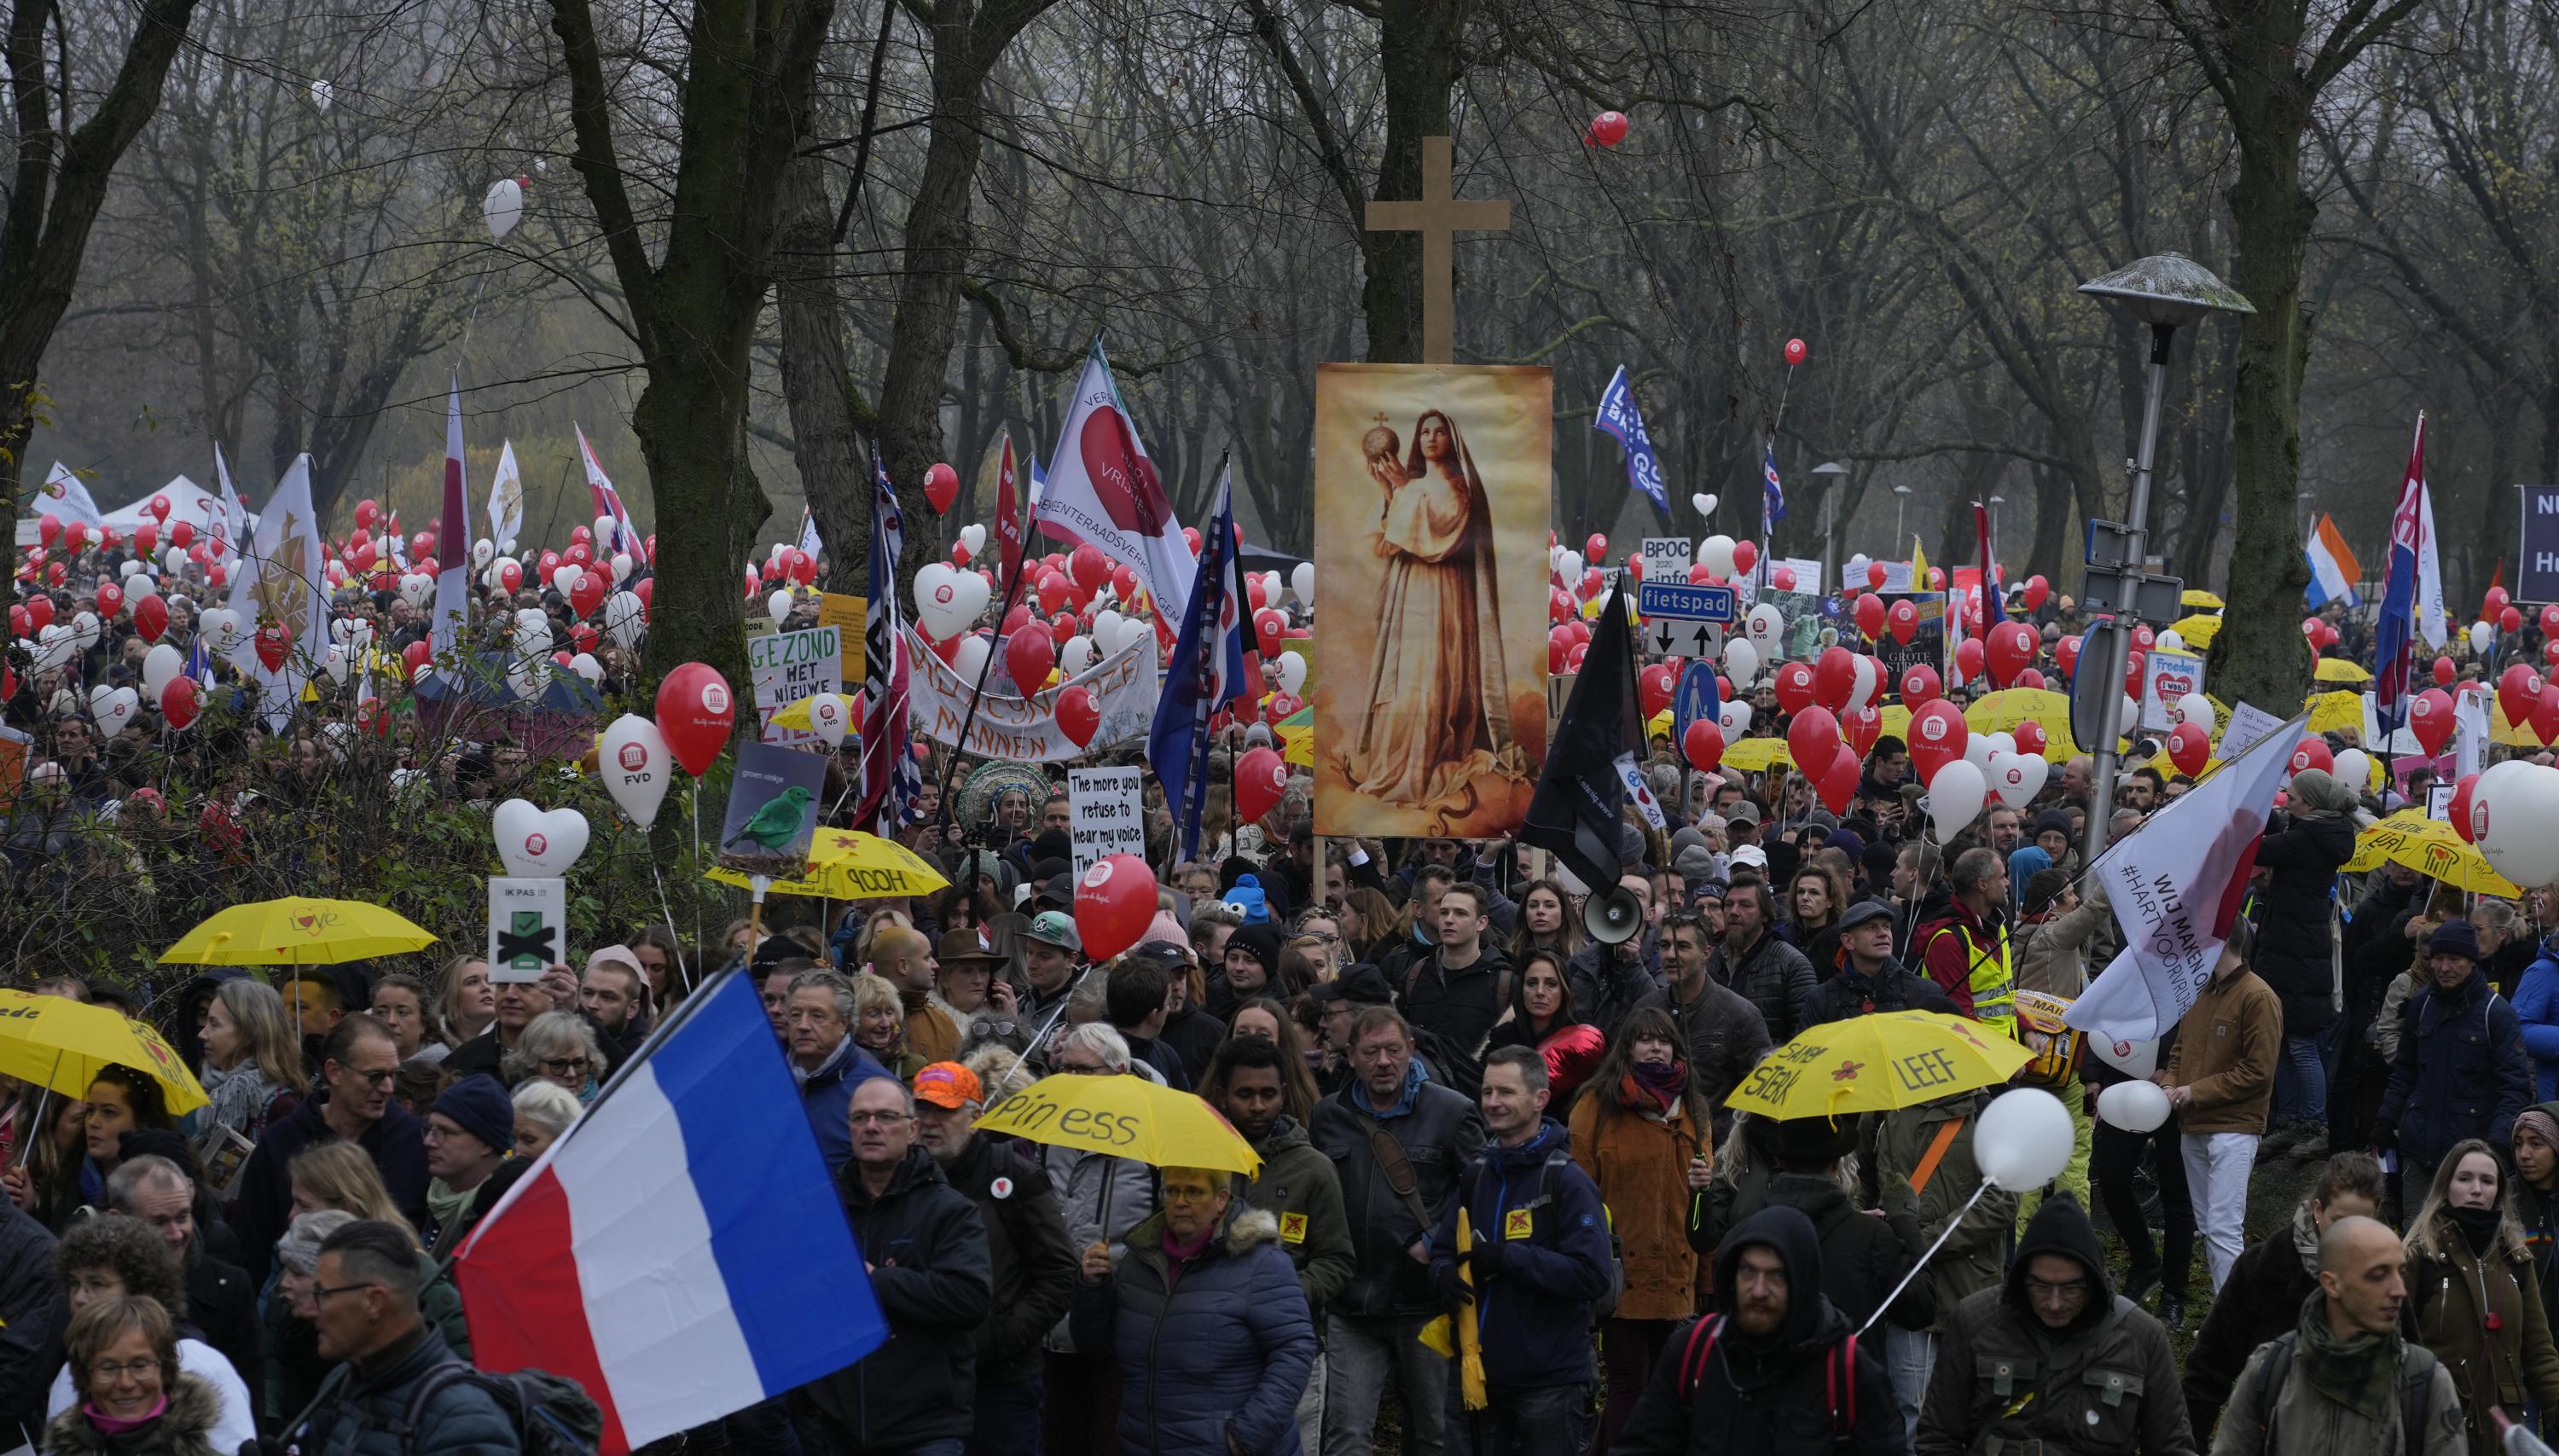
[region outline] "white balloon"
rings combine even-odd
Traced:
[[[1751,643],[1761,649],[1763,659],[1773,655],[1773,649],[1782,637],[1784,626],[1782,613],[1772,604],[1762,603],[1751,608],[1745,623],[1745,634]]]
[[[1720,499],[1712,493],[1697,493],[1692,496],[1692,503],[1701,515],[1712,515]]]
[[[72,618],[72,628],[78,645],[78,651],[84,653],[96,644],[101,632],[101,624],[94,612],[80,611]]]
[[[472,566],[485,569],[495,559],[496,551],[494,544],[487,538],[481,538],[474,543],[471,555]]]
[[[1883,685],[1885,675],[1880,660],[1873,656],[1861,654],[1852,658],[1853,680],[1846,711],[1852,713],[1861,712],[1878,698]]]
[[[1562,554],[1559,570],[1569,590],[1579,597],[1581,584],[1584,571],[1584,563],[1581,553],[1567,547]]]
[[[2002,1093],[1979,1115],[1974,1132],[1976,1163],[1987,1182],[2006,1192],[2022,1193],[2042,1187],[2067,1167],[2073,1148],[2074,1129],[2068,1112],[2058,1098],[2040,1089],[2018,1089]]]
[[[132,687],[110,687],[100,684],[91,690],[89,704],[90,714],[104,736],[111,738],[131,720],[140,707],[139,694]]]
[[[497,805],[492,826],[498,849],[510,875],[525,878],[560,878],[577,859],[588,843],[590,828],[582,812],[566,807],[545,811],[524,799],[510,799]]]
[[[1098,661],[1100,655],[1093,638],[1080,634],[1070,638],[1061,653],[1060,671],[1063,678],[1071,678],[1088,669]]]
[[[2119,1082],[2100,1091],[2096,1114],[2102,1121],[2133,1133],[2148,1133],[2163,1125],[2171,1110],[2166,1091],[2146,1080]]]
[[[1279,670],[1283,690],[1293,696],[1301,694],[1307,673],[1306,659],[1300,653],[1284,652],[1279,656]]]
[[[2182,636],[2172,628],[2158,633],[2155,639],[2155,648],[2160,651],[2174,653],[2182,653],[2185,651],[2185,643]]]
[[[2200,692],[2190,692],[2177,699],[2170,707],[2169,715],[2173,726],[2189,721],[2197,722],[2208,734],[2213,729],[2216,719],[2209,697]]]
[[[579,653],[572,657],[570,669],[591,685],[600,685],[605,672],[600,663],[591,654]]]
[[[1971,823],[1981,810],[1987,792],[1986,778],[1982,769],[1968,760],[1955,760],[1941,766],[1928,785],[1927,803],[1936,837],[1941,844],[1948,842]]]
[[[209,609],[200,615],[199,626],[213,653],[218,655],[226,655],[239,645],[243,635],[239,616],[236,611],[225,607]]]
[[[1708,536],[1700,545],[1698,558],[1714,577],[1729,579],[1734,574],[1735,564],[1733,554],[1735,544],[1732,537],[1721,533]]]
[[[142,664],[142,677],[146,697],[155,707],[160,703],[162,691],[169,682],[181,674],[185,657],[174,645],[164,641],[148,650]]]
[[[182,573],[190,563],[187,553],[180,548],[172,546],[164,549],[161,554],[161,560],[164,571],[173,576]]]
[[[501,241],[520,221],[524,211],[522,189],[514,179],[501,179],[490,188],[484,198],[483,216],[494,241]]]
[[[792,542],[778,541],[769,546],[768,563],[779,563],[784,553],[792,547]],[[610,517],[599,516],[597,526],[597,532],[600,537],[608,530],[611,524]]]
[[[778,631],[792,614],[794,603],[793,593],[785,589],[776,591],[769,596],[766,603],[768,612]]]
[[[614,540],[618,527],[615,517],[609,514],[601,514],[595,518],[591,528],[593,544],[599,549],[611,544]]]
[[[810,717],[813,729],[830,747],[839,747],[849,726],[849,709],[845,699],[835,692],[820,692],[810,697]]]
[[[550,578],[550,587],[564,597],[570,594],[583,575],[583,568],[573,563],[562,563],[554,568]]]
[[[1964,745],[1963,759],[1983,771],[1986,781],[1995,750],[1985,734],[1968,734]]]
[[[930,562],[918,571],[914,580],[914,594],[920,619],[932,637],[946,640],[957,636],[978,617],[990,593],[984,579],[975,573],[963,571],[945,562]]]
[[[315,78],[310,85],[310,94],[313,105],[318,112],[324,115],[330,110],[334,99],[334,89],[332,84],[327,78]]]
[[[342,645],[333,643],[327,648],[323,660],[323,668],[333,681],[342,685],[346,682],[349,671],[348,650]]]
[[[2473,792],[2472,810],[2475,841],[2483,855],[2498,873],[2519,886],[2543,886],[2559,879],[2559,771],[2508,760],[2483,776]]]
[[[628,591],[618,591],[608,598],[602,611],[604,632],[618,646],[628,651],[636,647],[645,629],[645,605],[636,594]]]
[[[625,581],[631,574],[635,567],[634,557],[627,550],[613,553],[609,562],[612,582],[617,586]]]
[[[1992,789],[2001,801],[2010,807],[2023,810],[2044,785],[2049,769],[2047,761],[2039,755],[2025,755],[2010,752],[1995,752],[1992,758],[1989,779]]]
[[[1995,757],[2000,754],[2014,754],[2017,750],[2016,740],[2012,733],[2003,730],[1986,735]]]
[[[329,751],[333,762],[343,763],[347,761],[355,725],[343,721],[321,724],[320,735],[321,741]]]
[[[1748,701],[1735,698],[1723,703],[1719,710],[1719,721],[1728,742],[1737,740],[1746,733],[1751,719],[1752,708]]]
[[[147,569],[145,563],[141,560],[128,558],[119,566],[119,574],[125,578],[129,578],[142,572]]]
[[[1129,650],[1139,642],[1153,635],[1153,628],[1146,620],[1134,617],[1127,617],[1122,620],[1113,650],[1115,654]]]
[[[2135,1042],[2112,1041],[2101,1036],[2091,1036],[2086,1045],[2090,1051],[2102,1061],[2133,1079],[2146,1082],[2157,1070],[2161,1039],[2156,1038]]]
[[[1106,655],[1118,651],[1122,623],[1126,620],[1117,610],[1105,608],[1094,615],[1093,637]]]
[[[1727,640],[1724,656],[1725,666],[1737,691],[1746,688],[1755,676],[1759,663],[1758,650],[1745,637]]]
[[[2469,641],[2474,654],[2484,656],[2491,651],[2494,639],[2493,629],[2486,622],[2476,622],[2469,630]]]
[[[435,595],[436,579],[432,576],[422,573],[411,573],[401,578],[400,595],[414,609],[424,610],[430,605]]]
[[[599,773],[614,801],[634,825],[646,831],[653,823],[670,785],[670,752],[658,728],[651,719],[626,713],[610,724],[603,734],[598,757]]]
[[[961,527],[960,538],[973,558],[982,552],[987,532],[985,526],[980,523],[972,523]]]
[[[2371,791],[2371,759],[2359,749],[2346,749],[2334,755],[2332,771],[2333,776],[2359,796]]]
[[[1314,581],[1314,568],[1311,562],[1301,562],[1292,568],[1290,579],[1291,592],[1302,602],[1311,606]]]
[[[977,683],[992,650],[984,637],[973,634],[961,639],[951,664],[964,682]]]

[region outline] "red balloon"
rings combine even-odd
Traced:
[[[1276,655],[1283,639],[1287,626],[1285,615],[1275,608],[1264,608],[1254,614],[1253,619],[1257,641],[1261,655],[1266,657]]]
[[[2029,611],[2039,610],[2049,595],[2049,583],[2041,574],[2030,576],[2024,586],[2024,604]]]
[[[208,567],[207,578],[209,586],[219,589],[226,585],[227,570],[222,565],[216,564]]]
[[[1075,685],[1064,688],[1057,697],[1055,712],[1056,719],[1061,731],[1079,748],[1088,746],[1098,730],[1100,719],[1098,704],[1087,686]]]
[[[1928,784],[1945,764],[1964,757],[1970,730],[1960,710],[1945,698],[1935,698],[1912,711],[1907,742],[1910,758],[1919,783]]]
[[[2509,725],[2519,725],[2527,720],[2539,697],[2542,680],[2526,663],[2515,663],[2506,668],[2500,676],[2496,691],[2498,705]]]
[[[1956,667],[1963,681],[1969,682],[1983,676],[1985,662],[1985,651],[1980,640],[1975,638],[1964,638],[1957,646],[1955,653]]]
[[[1798,661],[1788,661],[1779,665],[1772,674],[1773,686],[1780,708],[1789,714],[1799,712],[1814,702],[1814,670],[1810,664]]]
[[[165,523],[172,509],[171,503],[165,494],[157,494],[149,501],[148,510],[157,522]]]
[[[1106,855],[1078,879],[1075,889],[1074,916],[1084,954],[1102,962],[1137,944],[1156,913],[1157,889],[1151,870],[1142,859],[1129,854]]]
[[[378,558],[377,549],[371,539],[360,539],[352,548],[348,557],[350,565],[360,572],[371,571]]]
[[[1857,599],[1854,609],[1855,622],[1860,632],[1872,641],[1881,641],[1885,630],[1888,613],[1886,606],[1880,596],[1864,595]]]
[[[1056,663],[1055,639],[1047,630],[1033,631],[1026,625],[1006,637],[1003,655],[1005,670],[1023,696],[1041,691]]]
[[[1619,111],[1609,110],[1597,114],[1587,126],[1585,141],[1603,147],[1613,147],[1619,144],[1627,134],[1629,125],[1627,118]]]
[[[1111,578],[1111,560],[1098,548],[1088,543],[1076,546],[1069,560],[1069,572],[1072,583],[1089,591],[1097,590]]]
[[[1830,762],[1841,742],[1839,721],[1830,709],[1818,705],[1808,707],[1794,714],[1787,730],[1787,745],[1793,764],[1810,777]]]
[[[2497,620],[2500,632],[2511,635],[2519,630],[2523,621],[2520,610],[2510,605],[2500,610]]]
[[[1834,709],[1844,709],[1855,686],[1855,654],[1845,647],[1832,646],[1821,653],[1814,667],[1814,696],[1816,701]],[[1805,761],[1799,754],[1795,760],[1800,767]]]
[[[2011,732],[2019,753],[2040,757],[2045,753],[2047,744],[2046,736],[2039,723],[2032,720],[2021,721]]]
[[[642,602],[642,614],[644,623],[648,620],[650,607],[654,594],[654,578],[643,578],[632,591]]]
[[[1682,746],[1683,754],[1694,769],[1712,773],[1720,764],[1726,745],[1720,726],[1710,719],[1700,718],[1690,724],[1683,737]]]
[[[135,628],[147,643],[157,644],[165,632],[170,622],[170,610],[166,601],[157,594],[141,598],[133,603],[132,618]]]
[[[592,616],[608,596],[609,584],[604,574],[591,569],[583,571],[569,593],[572,610],[580,617]]]
[[[1986,657],[1995,681],[2004,684],[2011,681],[2032,662],[2039,643],[2033,628],[2019,622],[2005,622],[1991,630],[1986,649]]]
[[[43,547],[51,548],[63,534],[63,523],[57,514],[47,512],[40,516],[40,536]]]
[[[1608,540],[1604,533],[1593,532],[1586,540],[1584,555],[1586,560],[1594,562],[1604,559],[1608,549]]]
[[[1815,787],[1823,803],[1835,814],[1845,812],[1857,792],[1861,776],[1861,760],[1855,750],[1842,743],[1835,751],[1830,765],[1821,775]]]
[[[2452,696],[2439,686],[2416,694],[2410,703],[2409,728],[2429,757],[2441,754],[2456,730],[2456,705]]]
[[[1770,583],[1773,589],[1781,591],[1791,591],[1796,588],[1797,580],[1794,570],[1788,566],[1781,565],[1774,568],[1770,575]]]
[[[2179,771],[2189,776],[2200,773],[2210,760],[2210,736],[2199,721],[2186,721],[2177,725],[2170,731],[2168,746],[2171,759]]]
[[[935,463],[926,473],[924,484],[927,496],[937,513],[947,512],[956,499],[960,483],[956,470],[947,463]]]
[[[1551,674],[1560,675],[1566,671],[1566,665],[1570,653],[1575,645],[1570,633],[1560,625],[1551,629],[1549,639],[1549,670]]]
[[[291,640],[290,634],[280,627],[271,626],[260,629],[255,635],[254,648],[257,657],[271,671],[280,670],[288,657]]]
[[[2452,826],[2465,842],[2473,842],[2472,802],[2480,775],[2472,774],[2459,779],[2446,810]]]
[[[1732,555],[1736,577],[1748,575],[1754,568],[1758,559],[1758,548],[1754,542],[1747,540],[1736,540],[1732,549]]]
[[[573,526],[570,535],[570,539],[573,544],[589,544],[593,539],[593,535],[589,527],[581,524]]]
[[[576,542],[560,553],[557,559],[560,564],[573,564],[583,567],[593,564],[595,558],[591,545]]]
[[[686,662],[676,667],[662,680],[656,699],[656,719],[676,761],[690,774],[698,778],[717,760],[733,729],[735,702],[725,676],[703,662]]]
[[[373,527],[379,515],[379,509],[377,503],[371,499],[364,499],[358,505],[355,511],[355,519],[357,527],[362,530],[369,530]]]
[[[184,674],[171,678],[163,687],[159,701],[159,706],[164,719],[172,730],[184,730],[199,717],[203,693],[202,685],[195,679]]]
[[[1236,807],[1240,818],[1258,821],[1278,805],[1285,787],[1286,767],[1280,755],[1270,747],[1258,747],[1248,751],[1236,764],[1235,775]]]
[[[1784,347],[1784,358],[1789,366],[1799,365],[1805,362],[1808,352],[1805,342],[1799,338],[1789,338]]]
[[[2146,666],[2146,653],[2136,650],[2129,653],[2125,686],[2125,694],[2138,700],[2142,690],[2141,685]]]
[[[2020,673],[2014,685],[2042,691],[2046,686],[2046,680],[2043,673],[2038,668],[2029,667]]]
[[[1914,664],[1904,672],[1900,680],[1899,689],[1904,704],[1913,710],[1941,696],[1943,689],[1940,675],[1933,666],[1923,662]]]
[[[2546,745],[2559,739],[2559,686],[2545,682],[2536,702],[2529,724],[2534,736]]]
[[[1872,703],[1865,707],[1844,716],[1841,721],[1847,744],[1861,759],[1870,752],[1882,735],[1882,725],[1881,710]]]
[[[147,521],[135,527],[134,543],[138,553],[146,557],[154,555],[158,551],[160,528],[156,523]]]
[[[511,593],[518,591],[523,584],[524,572],[521,563],[511,560],[498,564],[498,580],[503,589]]]
[[[2458,671],[2450,655],[2437,655],[2433,665],[2433,676],[2439,685],[2450,686],[2454,681]],[[2559,611],[2559,606],[2555,606],[2545,611]]]
[[[2509,593],[2503,587],[2492,586],[2484,594],[2482,617],[2493,620],[2499,617],[2511,600]]]
[[[593,653],[601,637],[593,626],[584,623],[573,623],[569,629],[570,637],[576,651],[580,653]]]
[[[120,611],[124,599],[122,589],[115,582],[102,582],[97,588],[95,594],[96,611],[101,620],[111,619]]]
[[[1918,610],[1915,603],[1905,598],[1893,602],[1887,613],[1890,633],[1897,642],[1907,645],[1915,635],[1919,622]],[[1880,600],[1880,598],[1862,598],[1861,603],[1870,600]]]
[[[1883,561],[1872,561],[1868,571],[1868,580],[1870,588],[1881,589],[1888,578],[1888,569]]]
[[[2075,665],[2081,649],[2082,639],[2076,636],[2062,638],[2055,643],[2054,657],[2059,670],[2066,676],[2075,675]]]
[[[1676,693],[1677,675],[1675,668],[1667,663],[1654,663],[1642,669],[1638,676],[1639,697],[1642,714],[1647,720],[1670,707]]]
[[[2311,768],[2326,772],[2333,768],[2333,756],[2323,738],[2315,736],[2305,736],[2291,756],[2289,768],[2296,775]]]
[[[1927,588],[1932,591],[1944,591],[1946,579],[1944,568],[1931,566],[1927,574]]]

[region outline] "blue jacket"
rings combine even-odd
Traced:
[[[1477,1321],[1487,1382],[1496,1386],[1528,1387],[1585,1383],[1592,1380],[1591,1304],[1607,1292],[1613,1274],[1608,1220],[1594,1182],[1571,1159],[1568,1129],[1550,1117],[1533,1138],[1513,1148],[1488,1141],[1459,1186],[1476,1249],[1473,1316]],[[1441,1279],[1454,1264],[1456,1201],[1452,1201],[1430,1239],[1432,1276]]]
[[[851,1157],[849,1134],[849,1101],[861,1082],[892,1075],[867,1052],[854,1043],[848,1034],[832,1055],[801,1085],[801,1097],[830,1175],[839,1173]]]
[[[2531,1062],[2536,1085],[2534,1101],[2559,1100],[2559,935],[2544,940],[2515,985],[2512,1004],[2520,1023],[2525,1050]]]
[[[1317,1351],[1314,1331],[1293,1263],[1280,1242],[1277,1217],[1233,1202],[1222,1234],[1176,1271],[1162,1248],[1162,1214],[1131,1230],[1125,1254],[1106,1283],[1080,1283],[1071,1315],[1075,1345],[1083,1351],[1110,1350],[1122,1376],[1119,1432],[1125,1450],[1156,1456],[1227,1456],[1232,1451],[1293,1456],[1301,1450],[1294,1413]]]
[[[2377,1119],[2397,1128],[2397,1147],[2409,1158],[2425,1165],[2439,1161],[2457,1141],[2479,1136],[2500,1145],[2508,1143],[2513,1119],[2532,1102],[2533,1078],[2516,1009],[2490,986],[2484,971],[2476,971],[2461,987],[2449,993],[2430,983],[2411,994],[2404,1006],[2397,1054]]]

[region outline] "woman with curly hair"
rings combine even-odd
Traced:
[[[135,1298],[155,1301],[174,1326],[173,1352],[177,1370],[203,1380],[217,1394],[217,1414],[212,1426],[218,1450],[229,1451],[254,1438],[254,1407],[241,1377],[222,1354],[201,1340],[186,1319],[185,1276],[178,1249],[140,1220],[108,1213],[76,1221],[55,1248],[55,1270],[77,1329],[78,1318],[93,1307]],[[48,1396],[47,1417],[54,1421],[74,1409],[88,1385],[75,1360],[57,1375]]]

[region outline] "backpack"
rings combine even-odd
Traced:
[[[1613,1315],[1621,1302],[1625,1287],[1622,1241],[1614,1227],[1612,1215],[1602,1201],[1602,1215],[1606,1227],[1609,1249],[1609,1283],[1606,1291],[1591,1303],[1591,1321],[1594,1326]],[[1572,1164],[1570,1151],[1560,1148],[1550,1154],[1540,1170],[1540,1201],[1552,1205],[1556,1202],[1562,1166]]]
[[[393,1433],[406,1450],[421,1427],[429,1403],[454,1384],[473,1383],[493,1396],[517,1433],[525,1456],[597,1456],[604,1424],[599,1407],[575,1382],[531,1368],[504,1375],[483,1372],[457,1362],[433,1369],[421,1380]]]
[[[1857,1420],[1856,1358],[1858,1338],[1854,1331],[1824,1355],[1825,1389],[1835,1442],[1849,1440]],[[1695,1319],[1684,1342],[1679,1366],[1678,1400],[1684,1408],[1691,1405],[1723,1327],[1724,1315],[1714,1314]]]
[[[2414,1343],[2403,1345],[2399,1375],[2403,1456],[2422,1456],[2430,1411],[2433,1376],[2439,1362],[2432,1352]],[[2270,1343],[2268,1358],[2261,1364],[2254,1390],[2261,1416],[2261,1456],[2273,1456],[2275,1449],[2275,1403],[2284,1387],[2299,1341],[2298,1331],[2289,1331]]]

